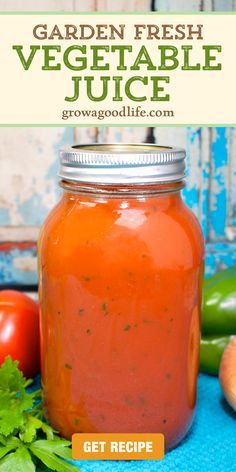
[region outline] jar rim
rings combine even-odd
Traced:
[[[60,166],[59,177],[64,180],[79,182],[110,184],[121,184],[134,183],[139,184],[161,182],[172,182],[184,180],[185,172],[185,159],[186,153],[184,149],[176,147],[166,146],[162,146],[151,143],[97,143],[95,144],[83,144],[66,147],[60,151]]]

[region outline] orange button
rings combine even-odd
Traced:
[[[164,455],[164,435],[160,433],[134,433],[136,434],[126,433],[77,433],[72,436],[72,458],[78,460],[84,459],[91,460],[152,460],[163,459]]]

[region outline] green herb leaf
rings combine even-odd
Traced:
[[[12,436],[11,436],[7,438],[3,436],[0,436],[0,444],[4,446],[12,446],[14,450],[15,449],[18,447],[19,447],[23,444],[22,443],[19,438]]]
[[[20,413],[17,409],[12,411],[10,415],[9,413],[10,409],[10,402],[8,408],[1,404],[0,415],[0,430],[1,434],[7,436],[13,432],[14,430],[19,428],[23,426],[24,422],[24,420]],[[0,396],[0,403],[1,401],[1,394]]]
[[[10,446],[6,447],[8,446],[2,446],[4,447],[0,447],[0,459],[1,459],[9,452],[15,449],[14,447]]]
[[[20,432],[20,438],[23,442],[27,443],[31,442],[36,439],[37,434],[37,430],[41,428],[42,426],[42,421],[37,418],[34,417],[29,415],[25,424],[24,425],[24,430],[21,434]]]
[[[21,442],[18,438],[12,437],[8,439],[4,438],[5,439],[1,438],[0,440],[1,444],[0,449],[0,459],[1,459],[8,453],[16,449],[21,446],[22,443]]]
[[[14,452],[9,454],[3,458],[0,462],[0,471],[3,472],[35,472],[36,470],[35,465],[33,462],[30,454],[26,448],[22,446]]]
[[[51,452],[53,451],[49,450],[49,451],[39,446],[35,443],[34,443],[30,445],[30,451],[44,463],[49,468],[58,472],[78,472],[78,468],[66,462],[62,459],[56,455]]]
[[[72,442],[63,439],[57,438],[58,439],[50,440],[38,440],[33,443],[34,447],[36,447],[35,446],[41,450],[49,452],[57,455],[63,458],[68,460],[72,460],[72,452],[70,447],[71,443]]]
[[[7,436],[12,433],[15,429],[23,427],[24,419],[22,412],[32,407],[34,402],[34,394],[26,392],[25,385],[29,384],[24,377],[22,373],[18,368],[18,364],[15,360],[14,363],[8,356],[0,369],[0,434]]]
[[[46,423],[42,422],[42,426],[41,427],[42,431],[46,434],[47,440],[53,440],[54,436],[54,433],[57,433],[51,426]]]
[[[22,372],[18,369],[18,362],[16,361],[12,361],[11,357],[9,355],[5,360],[5,361],[2,365],[0,371],[0,389],[7,389],[15,391],[21,391],[25,388],[24,387],[26,381],[23,376]]]

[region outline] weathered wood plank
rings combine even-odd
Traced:
[[[190,11],[188,12],[199,10],[211,10],[212,8],[212,1],[210,0],[189,0],[191,1],[185,0],[156,0],[155,3],[155,10],[164,11]]]
[[[201,177],[200,176],[201,143],[201,133],[199,128],[195,129],[185,128],[155,128],[155,136],[157,144],[178,147],[183,147],[187,152],[186,164],[187,172],[186,186],[183,192],[183,195],[186,202],[193,210],[198,217],[200,217],[199,197]]]
[[[96,3],[96,10],[99,11],[149,11],[151,7],[151,0],[116,0],[118,1],[110,0],[97,0]]]
[[[19,243],[24,242],[28,242],[37,241],[39,235],[40,227],[34,226],[0,226],[0,246],[4,243],[13,243],[17,242]]]
[[[201,140],[200,147],[201,145],[200,156],[200,170],[201,174],[199,194],[199,212],[200,210],[199,218],[203,231],[204,236],[207,241],[209,234],[209,201],[210,167],[210,158],[211,160],[210,151],[210,128],[201,128]]]
[[[88,0],[90,1],[82,0],[75,0],[75,9],[78,11],[102,11],[106,12],[119,11],[149,11],[151,6],[151,0],[121,0],[117,1],[111,0]]]
[[[86,128],[76,128],[74,131],[74,139],[73,137],[74,144],[84,144],[93,143],[97,142],[97,137],[99,132],[97,128],[92,127],[88,128],[84,127]]]
[[[155,0],[155,9],[161,11],[186,11],[190,12],[199,10],[200,11],[231,11],[236,9],[236,4],[235,0],[189,0],[191,1],[183,0],[169,0],[165,1],[161,0]]]
[[[98,128],[98,134],[97,138],[98,142],[115,143],[113,142],[139,143],[146,142],[147,128],[119,128],[114,127],[110,128]]]
[[[75,11],[95,11],[96,9],[96,0],[74,0],[74,7]]]
[[[211,241],[222,240],[225,238],[225,231],[227,219],[228,189],[228,183],[229,155],[229,129],[225,128],[211,128],[211,164],[210,187],[210,237]]]
[[[58,148],[73,143],[73,129],[53,128],[0,128],[0,163],[1,171],[5,178],[1,180],[0,211],[0,226],[10,225],[14,226],[25,225],[40,225],[46,216],[48,212],[57,200],[60,191],[57,184],[58,158]]]
[[[232,267],[232,266],[236,265],[236,243],[227,244],[229,243],[208,243],[206,246],[205,270],[205,275],[208,276],[212,275],[217,272],[224,268]]]
[[[236,128],[229,129],[229,172],[228,170],[229,187],[228,206],[227,215],[226,236],[229,241],[236,240]]]
[[[201,170],[200,166],[201,160],[201,128],[188,128],[187,132],[187,136],[186,151],[187,151],[186,164],[187,169],[186,174],[186,186],[183,191],[183,195],[184,199],[188,205],[193,211],[200,221],[201,214],[200,209],[201,176]]]
[[[235,10],[236,5],[234,0],[213,0],[213,10],[216,11],[230,11]]]
[[[74,5],[74,0],[40,0],[40,2],[29,0],[21,0],[23,1],[15,0],[0,0],[0,11],[58,11],[73,11]]]
[[[12,245],[12,247],[6,250],[2,249],[0,244],[0,284],[13,284],[32,285],[37,284],[38,277],[37,276],[37,246],[27,247],[22,248],[21,246],[16,245]]]
[[[200,5],[200,10],[205,11],[209,11],[213,10],[213,0],[201,0]]]
[[[156,127],[154,130],[155,142],[159,145],[166,145],[181,147],[186,148],[187,140],[187,128],[183,127],[183,128],[168,127],[164,128],[159,127],[161,128]]]

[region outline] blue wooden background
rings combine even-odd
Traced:
[[[201,223],[206,241],[206,275],[211,274],[223,267],[229,267],[236,263],[236,128],[157,128],[153,129],[141,128],[111,128],[4,128],[0,128],[0,169],[1,173],[0,196],[0,284],[7,285],[16,284],[37,285],[37,254],[36,243],[40,226],[48,213],[58,199],[60,193],[57,183],[58,149],[67,144],[85,142],[117,141],[144,142],[150,140],[159,144],[176,145],[187,148],[188,171],[187,184],[183,192],[184,199],[193,210]],[[125,11],[154,9],[163,11],[223,10],[236,10],[236,0],[116,0],[43,0],[39,2],[28,0],[0,0],[0,10],[88,10],[120,10]]]

